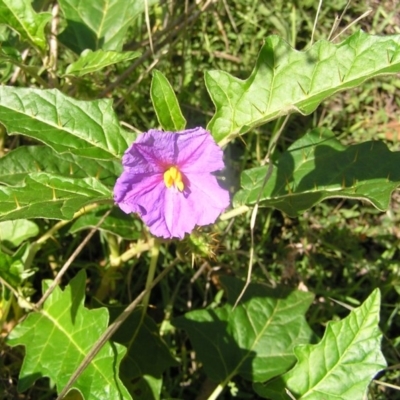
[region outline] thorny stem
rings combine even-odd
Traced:
[[[69,390],[75,381],[81,374],[101,349],[102,347],[117,330],[128,317],[147,294],[149,292],[173,269],[178,261],[178,259],[176,259],[166,268],[152,281],[151,285],[143,291],[139,295],[117,318],[107,329],[101,336],[86,356],[60,393],[56,400],[62,400]]]

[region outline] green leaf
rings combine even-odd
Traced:
[[[139,309],[134,311],[122,325],[113,337],[114,341],[127,347],[127,354],[121,364],[121,378],[126,386],[134,396],[135,400],[159,400],[162,386],[162,374],[169,367],[178,365],[171,355],[167,346],[160,336],[158,325],[149,317],[146,315],[142,321],[142,310]],[[111,316],[115,312],[118,308],[114,310],[110,310]]]
[[[112,211],[104,220],[98,229],[102,231],[111,233],[128,240],[136,240],[141,236],[142,226],[138,219],[134,216],[130,214],[126,214],[118,208],[114,207]],[[74,233],[78,231],[95,227],[99,221],[104,215],[109,208],[109,206],[104,206],[92,211],[81,216],[74,221],[70,228],[70,233]]]
[[[46,25],[51,19],[51,13],[42,13],[38,14],[33,10],[30,0],[0,0],[0,22],[9,26],[19,34],[22,40],[26,40],[43,51],[47,48],[47,44],[44,30]]]
[[[58,286],[46,301],[43,308],[40,312],[33,312],[11,332],[8,341],[9,346],[23,345],[26,349],[26,353],[17,388],[21,391],[27,390],[39,377],[49,377],[56,385],[58,393],[64,387],[71,376],[107,327],[109,317],[107,309],[103,308],[89,310],[84,307],[86,274],[82,269],[63,292]],[[112,399],[131,399],[130,395],[118,377],[119,366],[122,358],[126,352],[125,348],[118,344],[107,342],[72,386],[80,392],[85,400]]]
[[[264,166],[251,169],[243,172],[241,178],[242,189],[234,197],[235,206],[242,204],[255,204],[261,189],[261,205],[278,208],[291,216],[295,216],[327,198],[342,197],[368,200],[376,207],[381,210],[388,209],[392,191],[400,185],[400,152],[391,152],[382,141],[370,141],[346,147],[339,142],[329,130],[316,130],[308,133],[291,145],[281,156],[274,167],[272,174],[263,190],[264,178],[267,172],[268,167]]]
[[[86,205],[100,201],[110,201],[112,197],[111,191],[94,178],[69,178],[42,172],[31,173],[25,181],[25,185],[20,187],[8,187],[0,186],[0,220],[32,218],[71,219],[76,212]]]
[[[295,347],[295,352],[298,362],[292,370],[282,376],[265,385],[255,383],[254,388],[259,395],[273,400],[291,400],[286,393],[285,388],[298,400],[338,400],[351,400],[364,398],[368,386],[372,378],[387,365],[380,349],[381,335],[378,325],[379,321],[380,293],[377,288],[362,305],[362,306],[352,311],[349,316],[339,322],[329,322],[323,339],[316,345],[303,345]]]
[[[122,129],[112,108],[112,102],[108,100],[85,101],[75,100],[54,89],[47,90],[18,88],[3,86],[0,89],[0,122],[4,124],[9,134],[23,134],[45,143],[59,153],[67,152],[90,158],[101,159],[121,158],[124,151],[136,136]]]
[[[151,99],[159,122],[162,128],[166,131],[176,132],[185,129],[186,125],[186,121],[181,112],[178,101],[172,87],[166,77],[159,71],[153,69],[153,76],[151,86]]]
[[[233,309],[233,305],[243,287],[244,282],[231,278],[223,278],[223,285],[227,287],[228,299],[229,303],[218,309],[199,310],[187,313],[182,317],[172,320],[174,325],[187,331],[197,355],[210,379],[217,382],[230,381],[234,375],[239,375],[248,380],[255,382],[262,382],[286,371],[295,361],[293,347],[298,344],[311,342],[312,333],[305,320],[304,315],[313,299],[313,294],[299,291],[288,291],[284,289],[271,289],[261,284],[251,284],[237,307]]]
[[[68,153],[59,154],[55,152],[50,148],[46,146],[21,146],[10,152],[0,159],[0,183],[13,186],[22,186],[26,178],[32,174],[38,172],[44,172],[55,175],[78,179],[92,177],[98,180],[108,187],[113,187],[117,177],[122,173],[122,165],[120,161],[114,160],[101,160],[89,159]]]
[[[19,254],[10,255],[3,252],[0,246],[0,277],[5,281],[11,286],[16,289],[20,286],[24,278],[24,263]]]
[[[59,35],[59,39],[68,47],[79,54],[86,49],[97,50],[99,49],[117,51],[121,51],[123,43],[126,38],[127,31],[134,21],[145,9],[146,0],[98,0],[94,1],[74,0],[60,0],[59,3],[67,23],[66,29]],[[158,0],[147,0],[148,7],[153,4]]]
[[[207,88],[217,111],[207,127],[222,146],[235,137],[280,116],[295,112],[299,112],[306,115],[314,111],[321,102],[338,91],[355,87],[370,78],[383,74],[396,73],[400,72],[400,35],[380,36],[369,35],[360,31],[338,45],[324,40],[317,42],[306,51],[297,51],[290,47],[284,40],[277,36],[268,37],[260,52],[255,68],[248,79],[240,80],[223,71],[206,71],[205,80]]]
[[[0,222],[0,242],[5,245],[9,247],[18,247],[22,242],[39,234],[39,230],[38,226],[33,222],[28,220],[24,220],[20,219],[22,220],[6,221]]]
[[[120,62],[125,61],[131,60],[138,57],[141,53],[132,51],[126,52],[105,51],[101,50],[93,51],[89,49],[85,49],[82,53],[77,61],[71,64],[67,67],[65,75],[73,75],[79,77],[98,71],[106,67]]]

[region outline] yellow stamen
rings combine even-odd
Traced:
[[[167,188],[170,188],[173,184],[181,193],[184,189],[184,184],[182,179],[182,175],[178,168],[174,166],[173,166],[164,172],[164,182]]]

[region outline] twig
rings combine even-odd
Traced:
[[[153,55],[154,55],[154,50],[152,36],[151,28],[150,23],[149,11],[149,7],[148,0],[144,0],[145,16],[145,20],[149,38],[150,49]]]
[[[313,27],[311,36],[310,45],[311,46],[312,46],[317,23],[318,21],[319,14],[321,10],[323,0],[319,0],[319,3],[317,11],[315,18]]]
[[[59,18],[58,20],[59,5],[55,4],[52,9],[52,17],[50,34],[49,45],[48,67],[49,77],[49,85],[52,87],[58,87],[57,76],[57,59],[58,47],[57,36],[58,26]]]
[[[17,80],[19,75],[22,70],[23,69],[19,66],[18,65],[15,69],[13,74],[9,82],[10,85],[14,85]],[[29,53],[29,48],[26,48],[21,54],[21,60],[23,63],[26,59]]]
[[[330,33],[327,40],[330,40],[331,37],[337,28],[338,27],[351,3],[352,0],[348,0],[348,1],[340,16],[341,17],[336,17]]]
[[[362,19],[369,15],[373,10],[371,9],[369,9],[360,16],[353,21],[349,24],[341,31],[331,40],[332,42],[336,40],[338,37],[352,26],[358,22]]]

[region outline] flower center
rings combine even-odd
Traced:
[[[164,182],[167,188],[170,188],[173,184],[181,193],[184,189],[184,184],[182,179],[182,175],[178,168],[174,166],[173,166],[164,172]]]

